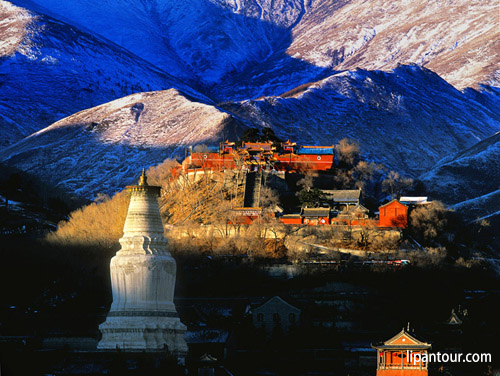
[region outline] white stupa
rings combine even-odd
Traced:
[[[173,302],[176,277],[176,263],[168,251],[157,200],[160,192],[160,187],[148,186],[144,169],[138,185],[126,187],[131,197],[125,224],[123,237],[119,240],[121,248],[111,260],[110,266],[113,301],[105,322],[99,326],[102,336],[97,349],[118,349],[136,351],[150,351],[166,349],[183,361],[188,349],[184,337],[186,326],[180,322]]]

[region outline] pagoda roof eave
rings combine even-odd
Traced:
[[[431,346],[430,344],[420,345],[414,344],[416,345],[407,345],[409,344],[401,345],[395,345],[373,344],[370,346],[374,349],[381,350],[428,350],[432,347]]]

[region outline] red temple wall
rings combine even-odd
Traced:
[[[221,155],[218,153],[213,153],[207,152],[205,153],[202,152],[198,153],[192,153],[190,159],[190,163],[192,166],[211,169],[217,170],[228,169],[236,169],[236,164],[232,154],[225,154]]]
[[[280,170],[289,169],[299,171],[303,170],[307,170],[324,171],[332,169],[334,166],[334,155],[309,155],[285,154],[283,155],[277,155],[276,158],[279,163],[276,167]]]
[[[399,227],[403,228],[407,226],[407,220],[408,208],[404,205],[396,201],[393,202],[379,208],[379,227]]]
[[[279,218],[280,222],[285,223],[283,224],[288,224],[293,225],[291,224],[300,225],[302,224],[302,218]]]
[[[314,171],[326,171],[334,168],[334,154],[282,154],[274,153],[273,157],[275,161],[275,168],[278,170],[305,171],[309,170]],[[240,160],[240,156],[235,152],[222,153],[216,152],[193,152],[188,159],[184,162],[194,167],[205,168],[211,168],[215,170],[226,169],[232,169],[236,168],[236,160]]]

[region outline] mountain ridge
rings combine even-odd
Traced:
[[[494,27],[500,5],[494,1],[404,1],[376,0],[369,2],[358,0],[332,2],[328,0],[188,0],[181,2],[170,0],[153,0],[146,3],[137,0],[95,1],[74,0],[70,3],[62,0],[12,0],[16,4],[30,8],[49,9],[52,15],[108,38],[158,67],[190,82],[202,83],[219,100],[249,99],[264,95],[277,95],[279,90],[287,91],[306,82],[324,78],[336,71],[361,69],[390,71],[400,63],[409,64],[415,63],[429,68],[459,89],[485,84],[500,86],[500,30]],[[447,7],[446,17],[441,12],[443,6]],[[291,84],[283,88],[286,77]]]
[[[452,204],[458,207],[470,207],[474,204],[474,200],[484,198],[491,203],[495,202],[496,207],[495,211],[500,210],[500,200],[491,201],[489,196],[500,188],[500,131],[492,136],[481,141],[469,148],[460,152],[452,157],[442,161],[432,169],[421,176],[421,180],[442,200],[448,204]],[[498,194],[493,196],[498,198]]]
[[[120,47],[81,31],[60,21],[12,6],[6,7],[2,1],[0,11],[7,21],[11,19],[18,23],[24,22],[11,38],[3,40],[9,43],[0,59],[0,127],[3,136],[0,145],[4,147],[75,112],[136,92],[165,89],[171,87],[175,87],[200,100],[210,103],[211,99],[193,89],[176,78],[165,73]]]
[[[471,89],[467,92],[461,92],[429,70],[415,65],[407,66],[401,65],[391,72],[358,70],[342,72],[308,85],[294,93],[220,105],[248,122],[264,126],[271,126],[282,138],[288,138],[291,125],[300,131],[301,142],[310,143],[320,139],[324,143],[348,137],[359,141],[369,158],[416,177],[437,163],[441,159],[458,152],[489,136],[500,129],[500,118],[495,110],[500,103],[499,98]],[[399,141],[400,145],[390,146],[389,137]],[[383,159],[384,150],[396,154]],[[388,145],[384,148],[380,147],[381,142]],[[403,159],[398,163],[396,155]],[[469,100],[473,95],[476,100]]]
[[[0,151],[0,159],[10,166],[16,166],[81,197],[92,198],[101,192],[111,194],[136,180],[138,171],[145,167],[159,164],[169,157],[184,156],[184,149],[192,142],[198,143],[217,140],[223,128],[229,137],[237,134],[238,122],[225,112],[218,109],[213,106],[191,100],[176,89],[134,94],[104,104],[94,108],[81,111],[29,136],[12,146]],[[199,121],[197,128],[190,126],[198,118],[203,118],[203,122]]]
[[[500,130],[500,115],[488,106],[497,102],[479,92],[460,92],[429,70],[415,66],[399,66],[391,72],[357,70],[335,74],[287,97],[267,97],[257,100],[221,103],[217,106],[195,101],[175,89],[135,94],[71,115],[0,152],[0,160],[27,171],[49,178],[52,171],[62,171],[58,174],[60,184],[87,197],[93,197],[101,190],[109,194],[129,183],[138,169],[162,162],[165,158],[184,155],[183,147],[202,143],[217,144],[223,137],[235,140],[245,127],[270,127],[283,139],[290,137],[290,121],[293,114],[292,139],[302,144],[333,144],[346,137],[358,140],[367,159],[383,163],[391,168],[416,177],[449,155],[455,154]],[[102,177],[112,171],[120,170],[112,180]],[[77,160],[80,166],[76,168],[71,162]],[[112,160],[120,166],[111,168]],[[122,157],[113,157],[113,151]],[[82,165],[89,171],[81,171]]]

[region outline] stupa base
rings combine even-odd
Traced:
[[[183,364],[188,351],[188,348],[184,338],[186,331],[186,326],[180,322],[179,317],[160,316],[158,312],[144,313],[136,313],[132,316],[119,315],[115,316],[108,316],[105,322],[98,327],[103,335],[97,346],[98,350],[113,350],[118,349],[128,351],[151,351],[166,350],[179,359],[179,363]]]

